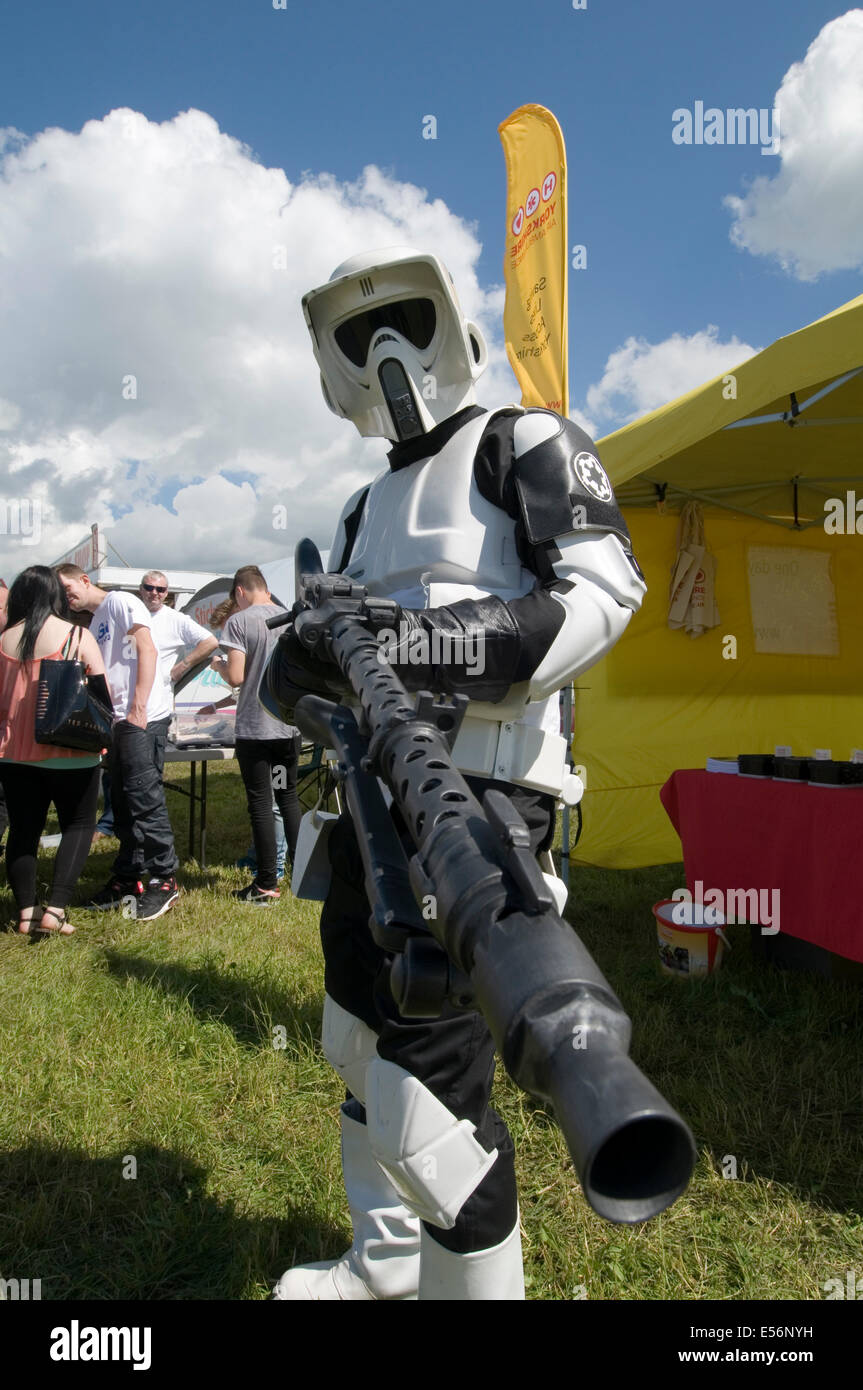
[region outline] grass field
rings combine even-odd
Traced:
[[[318,1045],[323,979],[315,904],[284,898],[274,911],[235,906],[227,895],[248,877],[231,867],[249,839],[239,772],[230,762],[211,770],[207,870],[183,863],[183,898],[165,918],[141,926],[118,915],[73,911],[76,936],[33,944],[11,932],[0,937],[0,1277],[42,1279],[42,1299],[250,1299],[266,1297],[273,1282],[291,1263],[341,1254],[350,1239],[339,1165],[336,1113],[343,1091]],[[679,981],[660,974],[651,905],[683,883],[682,868],[674,865],[643,871],[576,870],[568,914],[633,1019],[633,1056],[693,1129],[700,1157],[689,1192],[657,1220],[635,1227],[613,1227],[595,1216],[583,1199],[561,1136],[547,1113],[499,1073],[495,1102],[515,1135],[529,1298],[537,1299],[820,1299],[827,1280],[863,1270],[860,989],[810,975],[775,971],[753,962],[746,927],[732,929],[733,952],[716,976],[701,982]],[[80,891],[104,882],[116,844],[102,842],[89,859]],[[187,855],[186,802],[170,797],[179,854]],[[4,889],[0,922],[13,917],[12,896]],[[167,779],[182,782],[185,770],[172,766]]]

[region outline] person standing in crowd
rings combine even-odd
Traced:
[[[155,570],[143,575],[138,594],[151,616],[151,633],[158,655],[157,676],[148,706],[148,727],[153,724],[150,741],[154,763],[161,778],[164,770],[164,756],[174,701],[173,684],[216,649],[217,639],[184,613],[177,611],[167,603],[168,581],[163,572]],[[114,823],[110,797],[110,776],[103,771],[102,786],[104,805],[102,816],[97,823],[94,840],[114,833]],[[190,645],[193,649],[187,656],[182,655]]]
[[[235,751],[245,786],[255,848],[257,871],[250,885],[234,894],[239,900],[263,907],[279,901],[276,859],[276,842],[272,805],[274,794],[283,822],[292,865],[301,815],[297,793],[297,771],[301,742],[299,730],[270,716],[259,703],[258,692],[261,678],[278,635],[266,627],[266,619],[285,610],[273,602],[260,568],[251,564],[237,570],[230,593],[238,611],[228,618],[222,631],[221,645],[227,652],[226,668],[214,658],[214,667],[232,687],[240,687],[236,718]]]
[[[287,858],[288,848],[284,825],[278,803],[274,793],[272,808],[276,847],[276,873],[277,881],[283,877]],[[235,601],[229,596],[213,610],[209,620],[210,627],[219,632],[226,621],[237,609]],[[230,695],[217,702],[202,706],[195,715],[196,723],[203,717],[215,714],[219,708],[236,704],[236,694],[232,691]],[[246,851],[236,862],[236,867],[250,869],[253,874],[257,873],[257,858],[253,840]],[[226,659],[223,657],[218,667],[218,674],[223,678],[227,676]]]
[[[159,715],[148,714],[148,724],[155,718],[166,721],[154,743],[154,760],[161,777],[163,769],[168,726],[173,713],[173,684],[218,649],[218,639],[190,617],[167,605],[168,579],[161,571],[153,570],[143,576],[138,594],[150,614],[150,632],[158,654],[158,667],[150,704],[158,705]],[[186,656],[182,655],[189,647],[193,648]]]
[[[140,596],[151,617],[151,633],[159,655],[159,675],[167,698],[172,698],[172,685],[218,649],[218,638],[186,614],[167,604],[168,579],[161,571],[153,570],[143,576],[139,591]],[[189,647],[193,648],[187,655],[181,656]]]
[[[157,769],[155,749],[170,722],[170,710],[166,711],[163,686],[157,679],[158,654],[151,633],[151,616],[138,597],[123,591],[107,592],[94,584],[80,567],[65,563],[58,571],[71,610],[91,612],[90,630],[103,652],[115,719],[108,764],[115,832],[121,844],[109,882],[87,904],[100,910],[117,907],[130,897],[135,900],[137,920],[150,921],[166,913],[180,897],[175,874],[177,861],[161,776]],[[145,869],[151,875],[145,892],[139,876]]]
[[[65,912],[89,851],[98,800],[100,755],[38,743],[33,736],[41,659],[60,660],[70,639],[69,657],[82,660],[89,675],[106,674],[100,649],[91,633],[60,618],[65,606],[62,586],[55,571],[45,566],[31,566],[17,577],[8,593],[8,621],[0,639],[0,779],[8,808],[10,827],[6,868],[19,913],[18,931],[26,935],[35,929],[69,936],[74,931]],[[57,811],[62,835],[55,859],[49,906],[40,909],[36,904],[36,869],[38,846],[52,801]]]
[[[288,848],[282,816],[274,793],[272,808],[276,848],[276,877],[278,882],[284,874]],[[229,596],[213,610],[208,621],[212,630],[220,631],[227,619],[237,610],[235,601]],[[236,704],[236,693],[232,692],[217,702],[206,704],[199,708],[195,715],[196,724],[203,718],[214,715],[219,709]],[[236,867],[250,869],[255,876],[258,868],[254,840],[236,863]],[[218,665],[215,661],[210,664],[224,680],[227,675],[226,658],[220,655]]]

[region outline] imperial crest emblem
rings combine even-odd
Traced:
[[[603,501],[610,501],[613,496],[613,490],[607,475],[596,457],[588,452],[581,452],[573,458],[572,463],[577,478],[586,491],[598,500]]]

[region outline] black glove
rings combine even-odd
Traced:
[[[494,596],[479,599],[460,600],[449,606],[425,610],[398,609],[398,623],[392,623],[397,638],[383,641],[389,662],[409,690],[429,689],[437,693],[453,694],[462,693],[475,700],[497,702],[505,698],[513,682],[524,677],[519,668],[523,650],[522,636],[508,604]]]
[[[316,694],[328,699],[340,700],[348,688],[338,667],[333,663],[314,654],[303,645],[290,625],[280,636],[273,650],[262,678],[259,698],[267,711],[283,722],[293,723],[294,707],[299,699],[306,694]]]

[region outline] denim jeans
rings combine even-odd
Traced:
[[[120,841],[120,849],[112,869],[113,877],[123,881],[135,881],[144,869],[156,880],[171,878],[175,873],[177,865],[172,829],[167,811],[162,776],[167,735],[170,719],[150,722],[145,730],[123,719],[114,725],[109,760],[112,805],[114,814],[114,832]]]
[[[103,808],[102,813],[96,825],[96,830],[107,836],[114,836],[114,822],[110,788],[110,776],[106,769],[103,769],[101,775],[101,787],[103,802]]]

